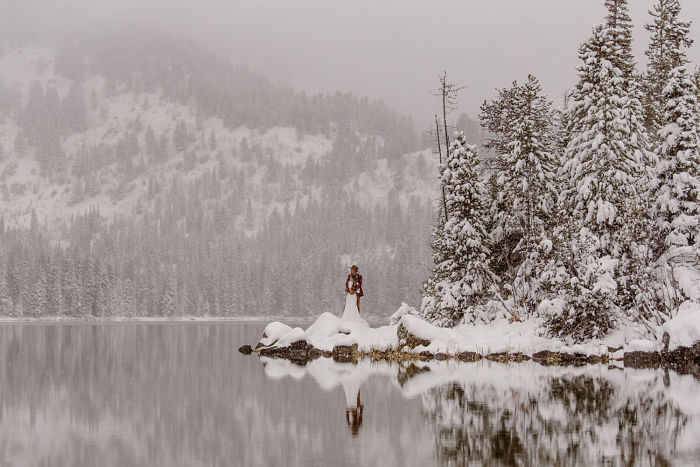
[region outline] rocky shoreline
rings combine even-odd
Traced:
[[[622,348],[608,348],[608,355],[589,355],[551,351],[547,350],[536,352],[530,355],[520,352],[500,352],[484,354],[476,352],[463,352],[455,353],[443,352],[433,353],[424,350],[416,351],[416,347],[428,347],[432,342],[411,333],[401,324],[397,331],[400,346],[396,349],[361,351],[356,344],[335,346],[332,351],[317,349],[304,340],[299,340],[288,345],[277,346],[275,342],[267,346],[260,342],[254,348],[249,345],[244,345],[238,349],[243,354],[255,354],[265,357],[285,359],[302,366],[313,360],[322,357],[331,358],[338,363],[356,363],[364,358],[373,361],[404,362],[439,360],[454,360],[464,362],[475,362],[483,359],[499,362],[511,362],[516,363],[530,360],[545,366],[576,366],[601,364],[615,366],[615,362],[620,362],[626,367],[642,369],[649,368],[667,368],[682,374],[690,374],[700,380],[700,340],[691,347],[679,347],[671,351],[668,350],[668,337],[664,336],[664,351],[636,351],[624,352]],[[263,340],[268,337],[263,333]]]

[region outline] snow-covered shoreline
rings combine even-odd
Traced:
[[[323,313],[309,328],[292,327],[277,321],[268,324],[255,350],[259,355],[286,358],[302,363],[323,356],[332,356],[340,360],[356,360],[366,358],[377,360],[429,360],[438,359],[477,360],[483,358],[502,361],[534,360],[544,364],[579,364],[621,361],[628,365],[643,366],[674,365],[685,362],[697,369],[700,364],[700,305],[688,301],[681,308],[677,316],[659,328],[656,339],[644,338],[633,326],[621,327],[602,339],[592,339],[582,343],[572,343],[560,338],[548,337],[542,330],[542,320],[536,317],[523,322],[510,323],[504,319],[481,325],[463,325],[452,328],[439,328],[416,316],[415,310],[405,304],[392,316],[389,325],[373,328],[361,323],[348,323],[329,313]],[[253,351],[252,347],[244,346],[242,352]]]

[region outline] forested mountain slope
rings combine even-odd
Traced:
[[[341,306],[345,263],[359,262],[367,285],[366,309],[374,314],[385,315],[407,298],[415,300],[430,257],[425,241],[433,218],[436,160],[429,150],[419,150],[419,139],[411,123],[381,104],[347,94],[311,97],[276,87],[260,76],[204,52],[192,44],[145,31],[135,31],[126,38],[119,34],[59,41],[59,45],[5,44],[0,59],[0,207],[3,217],[0,305],[4,314],[197,315],[314,314]]]

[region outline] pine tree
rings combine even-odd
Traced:
[[[632,50],[632,36],[633,24],[628,9],[628,0],[605,0],[605,6],[608,11],[606,18],[606,26],[609,30],[613,41],[619,48],[618,53],[611,57],[611,61],[615,67],[621,70],[625,79],[629,79],[633,77],[635,62]]]
[[[462,132],[456,134],[451,145],[447,163],[442,172],[442,179],[445,189],[447,205],[450,216],[446,222],[440,222],[434,229],[432,241],[434,267],[432,275],[423,286],[422,293],[424,297],[421,312],[426,319],[440,326],[453,326],[464,320],[472,322],[475,317],[472,313],[476,305],[480,304],[492,289],[495,278],[488,268],[488,256],[487,235],[484,223],[486,208],[484,187],[477,172],[478,161],[476,147],[467,145]]]
[[[14,316],[14,310],[11,298],[9,293],[7,272],[5,267],[0,265],[0,316]]]
[[[691,23],[679,20],[681,6],[679,0],[658,0],[649,14],[653,17],[653,22],[644,26],[652,34],[649,46],[645,53],[649,61],[647,71],[644,77],[645,111],[647,128],[654,134],[667,123],[662,120],[665,112],[663,98],[663,91],[671,76],[671,71],[676,68],[688,64],[685,49],[692,46],[693,41],[689,36]]]
[[[179,152],[183,152],[188,146],[190,136],[189,136],[187,124],[183,120],[178,120],[173,131],[172,140],[176,150]]]
[[[579,54],[582,64],[578,69],[579,80],[573,94],[573,102],[570,112],[572,137],[565,152],[562,174],[568,181],[562,199],[564,209],[571,211],[572,222],[566,249],[576,253],[567,263],[568,283],[568,301],[564,321],[550,321],[550,330],[556,334],[571,334],[575,328],[577,339],[604,335],[614,323],[614,306],[599,307],[602,302],[626,306],[630,298],[628,268],[624,259],[634,240],[626,236],[626,225],[638,215],[637,208],[642,203],[647,181],[645,147],[647,137],[641,124],[639,100],[630,95],[631,86],[625,72],[616,65],[624,55],[625,45],[617,43],[622,35],[603,26],[596,26],[590,39],[581,45]],[[591,310],[597,310],[591,317]]]
[[[612,59],[617,53],[613,35],[604,27],[598,26],[593,29],[593,36],[580,47],[579,55],[583,64],[579,68],[579,81],[574,92],[571,112],[573,136],[565,152],[563,172],[568,179],[568,188],[565,194],[581,227],[587,225],[598,238],[603,249],[610,252],[619,247],[614,234],[624,224],[629,200],[639,200],[640,182],[643,178],[643,158],[641,154],[641,144],[646,137],[639,127],[634,127],[627,116],[630,98],[625,89],[622,71],[614,66]]]
[[[696,246],[700,240],[699,234],[700,210],[700,124],[698,113],[697,87],[685,66],[679,66],[671,71],[670,78],[663,90],[663,100],[665,107],[663,120],[667,124],[659,130],[660,152],[660,159],[657,169],[659,187],[656,204],[661,230],[663,234],[666,247]]]
[[[63,300],[63,304],[65,313],[73,316],[79,314],[81,307],[80,299],[81,295],[77,280],[74,261],[66,257],[62,262],[61,267],[61,292]]]
[[[175,281],[170,273],[167,278],[164,291],[159,304],[160,316],[170,317],[174,316],[177,308],[177,297],[175,291]]]
[[[539,263],[541,259],[539,252],[540,244],[549,242],[548,235],[551,224],[552,211],[556,203],[556,161],[552,151],[554,140],[552,134],[554,114],[551,109],[551,103],[541,93],[541,86],[535,77],[529,76],[527,82],[521,85],[514,83],[511,88],[500,91],[497,101],[483,104],[481,118],[484,125],[494,136],[488,145],[499,151],[494,178],[496,184],[497,194],[492,211],[495,217],[494,241],[504,243],[506,248],[506,261],[509,265],[505,278],[516,308],[511,312],[517,317],[521,310],[527,313],[533,312],[538,302]],[[509,246],[509,238],[516,241],[515,246]]]
[[[47,313],[52,316],[62,315],[64,311],[63,297],[62,297],[60,273],[57,264],[50,264],[47,274]]]
[[[32,288],[27,309],[28,313],[33,316],[40,316],[46,314],[47,298],[47,292],[46,287],[47,283],[46,278],[41,272],[35,281]]]

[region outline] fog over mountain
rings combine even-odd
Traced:
[[[263,73],[275,83],[311,93],[345,91],[382,99],[402,113],[410,115],[421,131],[429,126],[437,104],[428,91],[435,88],[438,73],[446,69],[453,81],[469,85],[459,98],[462,110],[474,117],[482,100],[494,97],[494,89],[503,87],[534,72],[542,82],[545,91],[558,105],[564,93],[575,81],[576,49],[590,32],[590,25],[600,22],[604,15],[603,2],[572,0],[502,0],[495,2],[486,0],[429,2],[390,0],[331,1],[239,0],[225,2],[213,0],[3,0],[2,28],[25,34],[66,28],[77,29],[133,22],[164,29],[194,39],[215,53],[226,55],[236,64],[246,65]],[[635,26],[635,54],[644,64],[648,37],[643,27],[653,0],[630,1],[630,13]],[[687,1],[683,5],[685,18],[700,18],[700,2]],[[689,50],[690,62],[700,62],[699,48]],[[692,28],[691,37],[700,40],[699,28]]]

